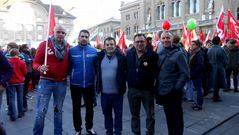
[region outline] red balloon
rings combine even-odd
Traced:
[[[166,21],[163,21],[162,26],[163,30],[169,30],[171,27],[171,25],[169,21],[168,20],[164,20]]]

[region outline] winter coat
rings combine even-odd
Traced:
[[[210,65],[210,69],[209,84],[209,88],[224,88],[226,87],[226,83],[225,79],[226,77],[225,72],[225,68],[227,64],[228,60],[225,50],[218,45],[213,45],[212,47],[208,49],[208,61]]]
[[[1,86],[6,87],[7,82],[9,81],[12,75],[13,71],[13,70],[12,66],[4,55],[2,51],[0,51],[0,85],[3,85]]]
[[[228,60],[228,65],[227,63],[226,69],[238,69],[239,67],[239,47],[235,45],[229,45],[229,46],[225,48],[226,54],[227,52]]]

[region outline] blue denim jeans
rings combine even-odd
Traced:
[[[104,115],[105,121],[105,126],[106,132],[107,134],[111,134],[113,135],[113,126],[115,130],[115,135],[121,135],[122,129],[122,122],[123,104],[123,96],[118,94],[106,94],[102,93],[101,98],[101,102],[102,110]],[[114,112],[114,121],[113,123],[112,109]]]
[[[197,97],[196,101],[197,105],[202,106],[203,104],[203,96],[202,85],[202,81],[199,77],[198,79],[192,80],[194,87],[197,93]]]
[[[45,80],[41,79],[38,86],[37,95],[37,99],[36,114],[34,126],[33,131],[34,135],[43,135],[44,124],[45,116],[47,112],[50,99],[52,94],[53,94],[53,98],[54,116],[54,135],[62,135],[63,128],[62,127],[62,111],[63,103],[65,98],[67,86],[66,81],[58,82],[51,81],[49,80]]]
[[[7,92],[9,97],[8,101],[9,99],[8,111],[9,109],[10,118],[15,119],[17,118],[17,114],[15,102],[15,93],[17,93],[17,103],[18,113],[19,117],[21,114],[22,116],[24,112],[23,111],[23,84],[18,84],[20,85],[11,85],[7,87]]]

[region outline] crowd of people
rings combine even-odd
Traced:
[[[219,102],[223,101],[218,91],[222,88],[226,91],[230,91],[230,81],[231,74],[233,74],[234,88],[234,92],[238,92],[237,86],[238,86],[237,80],[239,64],[239,48],[236,44],[236,40],[232,39],[227,39],[223,46],[219,37],[215,37],[211,40],[206,41],[205,45],[199,40],[192,40],[189,50],[185,50],[184,45],[180,41],[180,37],[168,31],[159,32],[158,50],[154,50],[152,46],[152,40],[141,33],[135,34],[132,46],[128,48],[125,55],[117,46],[115,38],[111,37],[105,38],[103,44],[97,49],[91,46],[89,42],[90,33],[86,30],[80,30],[78,37],[78,45],[71,47],[69,43],[65,40],[66,30],[63,25],[57,25],[54,30],[54,35],[46,41],[41,42],[37,50],[31,49],[25,44],[19,46],[13,42],[9,43],[5,52],[0,52],[0,98],[6,87],[8,114],[11,121],[15,121],[19,118],[22,118],[28,109],[27,102],[29,83],[31,81],[33,85],[33,89],[37,89],[36,94],[36,112],[33,133],[35,135],[43,135],[45,117],[48,110],[48,106],[53,94],[54,120],[54,135],[62,135],[63,127],[62,128],[63,105],[67,90],[67,83],[68,77],[70,82],[69,86],[72,100],[72,112],[75,135],[81,135],[82,128],[81,105],[81,98],[83,98],[86,110],[85,119],[85,126],[86,132],[90,135],[97,135],[96,131],[93,129],[94,109],[97,94],[100,94],[102,111],[104,118],[104,123],[106,135],[121,135],[123,128],[123,109],[124,95],[127,90],[127,95],[131,117],[131,130],[134,135],[141,135],[140,114],[141,103],[146,113],[146,135],[155,135],[155,103],[163,106],[166,118],[169,135],[183,135],[184,126],[182,102],[187,101],[192,103],[192,110],[199,111],[203,109],[203,97],[212,94],[212,102]],[[17,111],[15,104],[15,95],[17,95]],[[0,127],[0,131],[4,132],[4,128]]]

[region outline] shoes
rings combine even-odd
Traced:
[[[193,110],[197,111],[202,110],[202,106],[199,106],[199,105],[195,103],[192,107]]]
[[[28,111],[28,107],[24,107],[23,110],[23,112],[27,112]]]
[[[230,88],[227,88],[222,91],[226,92],[229,92],[230,90]]]
[[[235,93],[239,92],[239,90],[234,90]]]
[[[85,104],[81,104],[81,107],[85,107]]]
[[[88,129],[85,131],[89,134],[87,135],[97,135],[93,128],[92,129]]]
[[[77,132],[73,135],[81,135],[81,131]]]
[[[13,117],[10,117],[10,121],[14,122],[14,120],[15,122],[17,118]]]
[[[19,113],[18,118],[22,118],[24,115],[24,113],[21,114],[20,115]]]
[[[219,98],[215,99],[213,99],[213,102],[221,102],[223,101]]]

